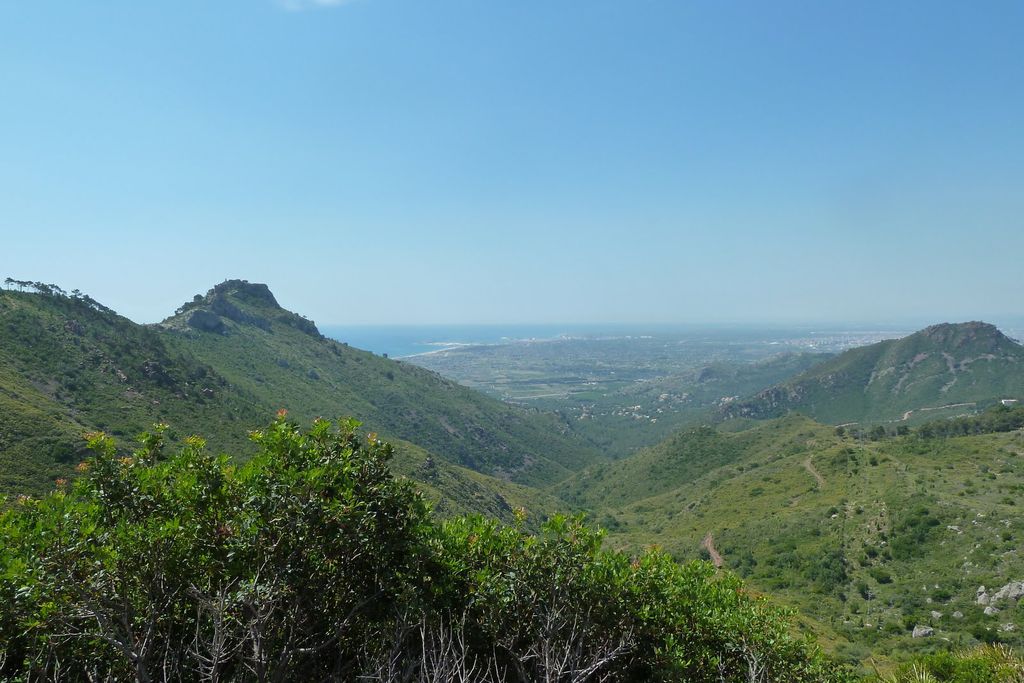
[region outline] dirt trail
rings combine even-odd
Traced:
[[[921,408],[906,411],[898,421],[907,421],[914,412],[922,412],[935,411],[953,408],[971,406],[976,406],[977,402],[967,402],[965,403],[960,403],[950,404],[942,406]]]
[[[707,550],[710,556],[712,562],[716,568],[721,568],[724,564],[724,559],[715,547],[714,542],[713,534],[709,531],[700,545]]]
[[[824,488],[826,482],[823,476],[817,471],[813,465],[811,456],[809,456],[803,463],[804,468],[816,479],[818,489]]]

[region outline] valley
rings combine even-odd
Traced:
[[[1024,563],[1018,552],[1021,524],[1017,504],[1024,489],[1024,433],[1019,431],[937,439],[912,434],[874,440],[837,436],[834,429],[797,416],[769,421],[733,435],[697,429],[622,462],[596,466],[573,477],[559,490],[562,497],[596,514],[614,546],[637,548],[658,545],[680,559],[716,558],[756,587],[800,608],[810,628],[853,662],[930,651],[936,638],[944,642],[998,641],[1020,646],[1021,611],[1014,600],[1004,601],[999,612],[988,613],[976,600],[978,586],[1004,586],[1024,573]],[[930,638],[914,638],[912,632],[918,626],[935,629]]]
[[[1024,579],[1019,502],[1024,496],[1024,348],[984,323],[944,324],[898,337],[831,334],[809,346],[807,335],[717,332],[560,339],[460,347],[399,360],[364,351],[323,336],[312,321],[280,307],[268,286],[229,279],[193,299],[156,325],[138,325],[87,297],[53,288],[0,292],[0,485],[7,495],[42,495],[77,475],[76,466],[86,456],[82,434],[102,430],[120,439],[126,457],[133,437],[156,423],[167,423],[170,443],[187,445],[190,434],[205,433],[210,448],[244,461],[257,451],[244,434],[277,413],[302,424],[323,416],[357,418],[363,432],[394,443],[393,470],[413,481],[441,520],[475,513],[535,530],[560,513],[581,513],[605,530],[607,547],[632,555],[656,547],[680,562],[705,559],[723,574],[741,576],[752,591],[799,611],[798,631],[815,636],[831,654],[865,674],[947,647],[994,643],[1023,647],[1024,615],[1015,583]]]
[[[616,458],[664,439],[681,426],[704,418],[710,411],[783,381],[846,349],[903,335],[902,331],[826,331],[662,326],[559,336],[551,339],[509,340],[501,343],[471,344],[408,357],[406,361],[435,371],[502,400],[559,414],[579,433]]]

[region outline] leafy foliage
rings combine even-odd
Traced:
[[[601,534],[586,527],[579,518],[553,517],[538,535],[475,516],[435,523],[411,483],[393,478],[387,466],[393,450],[374,436],[358,437],[358,423],[317,421],[304,433],[282,413],[270,426],[251,434],[259,453],[242,466],[208,452],[202,439],[190,436],[178,453],[165,458],[164,425],[142,436],[140,447],[130,456],[120,456],[110,436],[91,434],[92,456],[75,482],[39,499],[19,498],[0,519],[0,680],[357,680],[552,680],[824,681],[848,679],[809,643],[790,635],[789,615],[746,591],[738,580],[699,563],[681,566],[655,550],[634,557],[602,548]]]

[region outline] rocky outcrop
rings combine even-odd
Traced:
[[[233,295],[243,302],[259,304],[280,308],[279,304],[267,285],[262,283],[251,283],[246,280],[236,279],[229,279],[215,286],[208,294],[223,296],[229,294]]]
[[[1024,595],[1024,582],[1020,581],[1011,581],[994,592],[990,594],[987,588],[983,585],[978,588],[976,592],[976,604],[983,606],[991,606],[994,608],[998,603],[1007,602],[1017,603]]]
[[[191,327],[202,332],[207,332],[221,334],[226,333],[226,327],[222,319],[216,314],[207,310],[200,309],[192,312],[187,320],[187,324]]]
[[[143,363],[141,370],[143,374],[151,381],[164,388],[171,388],[176,384],[174,379],[168,372],[165,366],[157,360],[148,360]]]
[[[295,328],[313,337],[322,337],[314,322],[300,315],[288,312],[277,317],[278,321]]]
[[[249,324],[268,331],[272,328],[269,320],[243,311],[238,307],[229,301],[225,295],[217,293],[209,304],[213,312],[222,317],[243,324]]]
[[[177,309],[176,315],[189,315],[185,322],[193,328],[205,332],[224,334],[228,332],[227,320],[243,325],[253,326],[271,333],[275,324],[286,325],[316,338],[323,338],[314,322],[304,317],[282,309],[266,284],[250,283],[244,280],[227,280],[209,290],[205,296],[200,295]]]
[[[1013,342],[993,325],[977,321],[956,324],[944,323],[930,326],[918,333],[931,341],[936,345],[952,350],[956,350],[965,347],[973,347],[980,342],[988,350],[997,350],[1004,346]]]
[[[1010,600],[1017,602],[1022,597],[1024,597],[1024,582],[1010,582],[1002,587],[995,593],[991,597],[992,602],[996,602],[1004,600]]]

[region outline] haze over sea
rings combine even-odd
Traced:
[[[793,343],[799,346],[832,351],[873,342],[882,339],[902,336],[915,328],[894,325],[854,326],[825,325],[785,326],[650,324],[496,324],[478,325],[464,324],[442,325],[321,325],[320,329],[327,336],[355,347],[394,358],[403,358],[458,347],[572,339],[631,338],[648,341],[682,342],[747,343],[760,340],[767,344]]]
[[[497,344],[523,340],[549,340],[569,335],[576,336],[596,334],[602,332],[595,326],[550,325],[353,325],[349,326],[323,325],[320,330],[327,336],[349,344],[354,347],[395,358],[407,357],[458,346]]]

